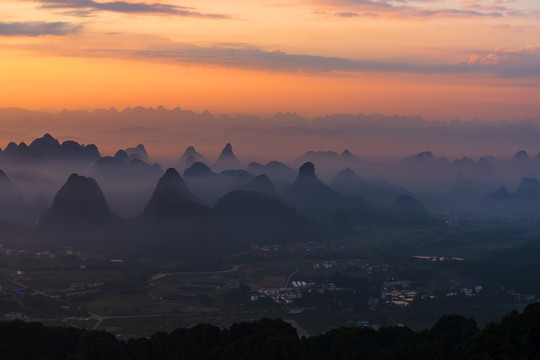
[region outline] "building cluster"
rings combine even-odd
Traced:
[[[422,288],[414,287],[412,281],[392,281],[383,283],[380,293],[380,300],[386,304],[401,306],[407,306],[419,296],[423,299],[434,299],[437,297],[428,291],[427,295]],[[442,280],[426,281],[425,284],[431,289],[442,291],[445,297],[451,297],[461,294],[467,297],[474,297],[479,295],[483,289],[482,285],[477,284],[474,279],[465,278],[456,280]],[[376,308],[376,304],[373,304],[372,308]]]
[[[465,259],[458,257],[451,257],[433,256],[413,256],[414,258],[424,260],[431,262],[435,262],[454,261],[462,261]]]
[[[86,292],[90,290],[96,290],[100,288],[104,283],[105,282],[98,282],[94,283],[74,283],[70,284],[68,288],[61,290],[64,293],[69,295],[70,294],[74,294],[82,292]]]
[[[482,290],[482,286],[476,286],[473,288],[460,288],[460,290],[466,297],[470,297],[479,295],[480,291]]]
[[[339,288],[333,283],[317,284],[313,282],[299,281],[291,281],[289,286],[278,288],[261,288],[255,293],[251,293],[251,301],[255,301],[266,297],[270,298],[275,302],[281,305],[285,305],[292,304],[297,299],[301,298],[304,293],[315,291],[322,293],[329,291],[344,291],[349,289]]]
[[[25,318],[22,313],[11,312],[3,315],[3,320],[6,321],[21,320],[25,319]]]
[[[515,290],[506,290],[506,293],[512,296],[516,302],[528,304],[526,303],[530,303],[537,302],[537,299],[535,295],[529,295],[521,293]]]
[[[313,267],[315,270],[322,269],[330,269],[336,266],[336,261],[324,261],[321,263],[315,263]]]
[[[352,271],[361,272],[365,276],[369,276],[374,273],[381,272],[387,272],[390,270],[396,268],[392,265],[386,264],[379,264],[377,265],[368,263],[364,260],[348,260],[337,262],[334,260],[324,260],[323,262],[313,264],[313,270],[322,270],[331,269],[342,272]]]
[[[13,256],[27,256],[37,258],[45,258],[52,259],[56,258],[56,254],[54,252],[48,251],[37,252],[20,249],[14,249],[5,247],[3,244],[0,244],[0,255]]]
[[[410,288],[412,281],[392,281],[383,283],[380,293],[381,300],[387,304],[399,306],[408,306],[415,298],[417,294],[417,291]]]
[[[287,255],[293,255],[303,257],[318,256],[336,253],[344,250],[355,244],[350,242],[338,243],[309,242],[311,243],[299,243],[286,245],[272,244],[259,245],[254,243],[249,250],[240,254],[241,255],[246,255],[254,257],[262,257],[269,258]]]

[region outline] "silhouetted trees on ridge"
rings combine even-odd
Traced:
[[[259,359],[263,360],[286,359],[397,359],[538,359],[540,355],[540,302],[529,306],[521,313],[514,311],[508,314],[498,323],[490,323],[481,331],[474,320],[457,315],[445,315],[429,330],[415,332],[405,327],[390,327],[377,330],[359,327],[334,329],[324,334],[306,338],[298,338],[296,331],[291,325],[279,319],[265,319],[235,324],[226,330],[207,324],[201,324],[188,329],[180,328],[169,333],[159,332],[148,338],[136,338],[118,342],[112,334],[102,331],[92,331],[62,327],[46,327],[39,323],[27,323],[20,321],[0,323],[0,358],[5,359],[209,359]]]

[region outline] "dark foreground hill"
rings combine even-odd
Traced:
[[[391,359],[399,360],[458,359],[538,359],[540,355],[540,303],[528,306],[522,313],[513,312],[508,314],[498,323],[489,323],[484,330],[479,330],[474,320],[457,315],[445,315],[429,330],[415,332],[405,327],[382,328],[377,331],[369,328],[339,328],[317,336],[299,339],[294,328],[282,320],[263,319],[256,321],[235,324],[226,330],[205,323],[188,329],[180,328],[169,333],[159,332],[148,338],[135,338],[125,342],[117,341],[112,334],[102,331],[88,331],[75,328],[45,327],[39,323],[25,323],[19,320],[8,323],[0,323],[0,346],[2,359],[138,359],[259,359],[263,360],[288,359],[300,360]]]

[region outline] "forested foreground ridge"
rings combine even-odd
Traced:
[[[19,320],[0,323],[0,358],[5,359],[540,359],[540,303],[528,305],[522,313],[515,311],[508,314],[499,322],[488,323],[481,331],[474,320],[457,315],[445,315],[429,330],[415,332],[405,327],[382,328],[377,331],[369,328],[339,328],[317,336],[299,339],[295,329],[289,324],[279,319],[262,319],[257,321],[234,324],[228,329],[221,330],[217,327],[203,324],[187,329],[177,329],[169,333],[159,332],[148,338],[137,338],[119,342],[112,334],[102,331],[92,331],[63,327],[46,327],[39,323],[26,323]]]

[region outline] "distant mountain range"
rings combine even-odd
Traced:
[[[49,134],[46,134],[41,138],[36,139],[28,145],[23,142],[17,144],[13,142],[9,143],[5,149],[0,154],[1,161],[22,162],[64,161],[83,162],[92,162],[100,159],[100,153],[95,145],[81,145],[74,141],[65,141],[61,143]]]
[[[253,177],[243,170],[228,170],[218,174],[214,173],[202,163],[194,163],[184,174],[193,181],[205,180],[230,185],[241,180],[246,183],[240,189],[228,192],[219,198],[214,207],[207,207],[201,199],[191,191],[179,173],[170,167],[159,180],[151,197],[140,215],[128,220],[123,220],[112,212],[97,182],[92,178],[72,174],[56,195],[51,208],[42,215],[38,225],[38,239],[57,246],[75,246],[101,250],[111,245],[116,251],[124,247],[150,255],[195,258],[199,256],[214,257],[248,248],[252,243],[287,243],[317,241],[329,238],[354,236],[358,234],[353,225],[363,224],[428,225],[434,223],[434,217],[410,196],[401,197],[386,210],[378,210],[365,202],[357,195],[342,196],[316,178],[314,164],[307,162],[300,168],[296,180],[282,197],[277,193],[268,177],[264,175]]]
[[[540,183],[532,176],[523,176],[516,190],[512,193],[506,186],[495,186],[506,170],[535,174],[538,163],[524,151],[519,151],[509,160],[500,160],[487,156],[475,161],[466,157],[450,161],[445,158],[437,158],[429,151],[421,152],[392,165],[404,183],[411,182],[413,189],[395,185],[381,176],[364,176],[362,169],[379,167],[382,173],[388,169],[382,165],[366,162],[350,152],[308,152],[296,160],[312,158],[324,167],[338,169],[329,181],[319,178],[319,167],[309,160],[297,168],[275,160],[265,164],[253,161],[246,166],[236,156],[230,143],[225,146],[216,162],[210,168],[207,158],[189,145],[174,168],[165,170],[158,164],[148,162],[151,157],[143,144],[117,150],[114,157],[101,155],[96,146],[67,141],[61,143],[48,133],[27,145],[11,143],[0,155],[0,164],[5,171],[0,171],[0,223],[16,223],[30,224],[37,220],[36,241],[57,246],[83,246],[89,248],[114,247],[118,249],[131,247],[156,255],[195,256],[212,250],[214,256],[248,248],[253,243],[284,243],[356,237],[368,226],[438,226],[451,208],[454,214],[462,209],[469,216],[495,216],[534,220],[540,216]],[[431,188],[435,181],[441,181],[441,188]],[[52,203],[45,199],[57,192]]]

